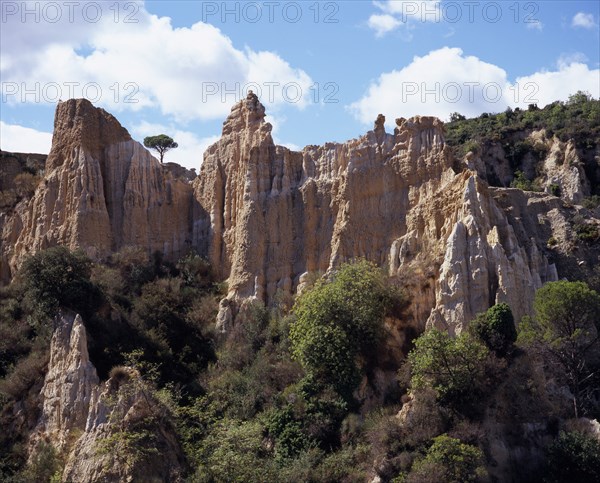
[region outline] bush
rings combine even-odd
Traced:
[[[432,329],[427,331],[415,341],[415,347],[409,354],[408,359],[412,370],[411,385],[413,389],[431,388],[435,391],[440,404],[445,405],[460,413],[468,413],[479,403],[485,388],[486,362],[489,353],[486,347],[467,333],[463,333],[455,338],[436,329]]]
[[[544,481],[548,483],[558,483],[567,481],[571,483],[586,483],[596,481],[600,481],[600,443],[594,438],[578,432],[561,432],[556,440],[552,443],[548,449],[548,466],[547,475]]]
[[[582,206],[588,209],[593,210],[599,207],[600,205],[600,196],[598,195],[592,195],[594,196],[585,197],[582,202]]]
[[[548,283],[538,290],[534,300],[535,318],[522,325],[519,336],[523,340],[542,344],[543,353],[547,360],[557,363],[563,370],[575,399],[576,416],[579,409],[589,411],[595,406],[596,376],[600,351],[600,344],[598,340],[598,333],[600,329],[600,295],[581,282],[558,281]]]
[[[559,185],[554,183],[553,183],[549,185],[549,191],[553,196],[560,197],[561,195],[561,189]]]
[[[277,481],[275,468],[273,464],[271,451],[264,442],[264,429],[257,421],[247,422],[232,420],[223,420],[216,424],[215,428],[202,443],[201,458],[202,463],[196,472],[195,477],[192,481],[223,481],[243,483],[253,481]]]
[[[59,246],[36,253],[25,261],[20,273],[23,278],[26,289],[26,296],[37,309],[42,317],[51,317],[56,315],[59,307],[68,308],[82,315],[84,319],[98,308],[102,301],[102,295],[100,291],[90,280],[92,262],[82,251],[71,252],[67,247]]]
[[[410,483],[432,482],[463,483],[477,481],[485,475],[485,470],[483,466],[483,454],[480,449],[444,434],[435,438],[432,445],[427,451],[424,457],[416,461],[406,481]]]
[[[518,170],[515,173],[515,175],[510,187],[520,189],[524,191],[540,191],[539,186],[535,183],[528,179],[522,171]]]
[[[504,356],[506,354],[517,339],[517,334],[511,309],[506,303],[502,303],[492,306],[485,314],[480,314],[471,322],[470,329],[473,334],[480,340],[485,343],[488,348],[500,356]]]
[[[303,431],[301,422],[296,419],[292,409],[289,405],[284,408],[272,411],[267,420],[267,428],[270,435],[275,438],[276,442],[275,449],[275,455],[277,459],[282,460],[293,458],[297,456],[310,446],[311,442]]]
[[[290,339],[293,356],[299,361],[307,372],[322,382],[333,385],[339,393],[349,399],[359,380],[358,357],[368,358],[372,354],[382,332],[384,314],[396,295],[386,285],[383,273],[373,264],[364,260],[344,265],[333,276],[331,280],[318,282],[312,289],[302,294],[297,300],[293,310],[297,318],[290,328]]]

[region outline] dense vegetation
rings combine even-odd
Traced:
[[[517,446],[535,445],[541,456],[525,468],[517,460],[504,478],[523,481],[596,481],[599,471],[598,442],[584,432],[557,423],[575,416],[600,417],[600,349],[598,340],[600,297],[583,283],[557,282],[545,285],[536,295],[534,316],[516,325],[508,304],[497,304],[473,320],[468,330],[455,337],[434,329],[413,340],[405,361],[398,361],[396,390],[386,395],[377,391],[377,358],[384,349],[387,317],[400,322],[408,296],[376,266],[361,260],[346,265],[293,300],[282,295],[270,310],[256,302],[244,305],[233,328],[226,335],[215,331],[216,303],[224,288],[213,281],[208,263],[193,253],[174,264],[167,263],[157,254],[149,259],[138,250],[123,250],[105,264],[93,264],[83,253],[54,248],[31,257],[11,285],[2,289],[0,301],[0,388],[2,395],[0,472],[4,481],[49,481],[62,464],[60,456],[50,445],[25,467],[25,438],[38,410],[37,396],[47,361],[52,316],[60,306],[85,313],[91,357],[102,379],[122,377],[132,365],[142,374],[143,383],[173,422],[189,463],[188,481],[365,481],[377,472],[383,481],[406,482],[445,481],[487,481],[494,477],[494,463],[487,431],[505,425],[511,428],[510,439]],[[111,440],[124,454],[135,449],[139,458],[153,458],[152,450],[143,446],[143,433],[116,433]],[[538,425],[547,436],[543,445],[528,438],[526,426]],[[28,417],[16,422],[10,415],[18,404]],[[568,389],[555,392],[547,389],[550,381]]]
[[[541,109],[534,104],[530,105],[527,110],[508,108],[505,112],[497,114],[485,113],[476,118],[467,119],[457,113],[453,114],[446,126],[446,141],[452,146],[459,146],[465,148],[473,147],[473,142],[480,145],[493,141],[500,142],[509,138],[512,134],[537,129],[545,129],[548,137],[555,135],[563,142],[573,140],[577,147],[583,148],[596,146],[600,136],[600,100],[593,99],[589,94],[579,92],[570,97],[567,102],[557,101],[552,103]],[[517,159],[523,150],[532,148],[524,144],[518,144],[511,147],[511,154]]]
[[[458,113],[451,114],[450,121],[446,125],[446,141],[453,149],[458,160],[471,150],[480,154],[497,147],[496,153],[500,150],[508,161],[514,178],[510,186],[531,191],[542,191],[535,179],[525,176],[526,167],[523,163],[528,155],[535,165],[549,154],[548,144],[539,139],[535,142],[527,136],[533,131],[545,130],[545,139],[556,138],[562,142],[573,141],[583,162],[586,174],[591,183],[592,196],[585,201],[588,207],[595,207],[599,204],[597,198],[600,193],[600,173],[595,155],[597,147],[600,143],[600,101],[583,92],[578,92],[570,97],[566,102],[556,101],[540,109],[534,103],[525,110],[518,108],[513,109],[509,108],[504,112],[495,114],[485,113],[476,118],[468,119]],[[501,186],[503,182],[488,173],[488,182],[493,185]],[[549,186],[551,193],[560,197],[560,187],[556,184]],[[493,156],[487,161],[494,163],[498,160]],[[535,174],[529,169],[531,177]]]

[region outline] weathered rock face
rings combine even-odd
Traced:
[[[570,250],[569,210],[558,197],[490,187],[479,178],[493,177],[509,184],[512,173],[501,146],[492,147],[481,157],[471,154],[463,162],[454,160],[444,140],[443,122],[431,117],[399,118],[393,133],[385,133],[385,118],[379,115],[373,129],[359,139],[304,148],[300,153],[274,144],[262,104],[252,93],[234,107],[224,124],[221,139],[207,149],[199,177],[175,165],[160,165],[111,115],[81,99],[58,104],[52,150],[47,159],[45,177],[30,200],[24,200],[1,218],[0,277],[8,278],[28,253],[58,244],[84,248],[93,257],[102,258],[125,246],[134,245],[175,258],[192,248],[208,258],[222,280],[228,279],[230,293],[220,306],[218,325],[223,331],[233,324],[241,302],[255,297],[271,304],[278,292],[295,293],[316,277],[355,257],[363,257],[389,268],[390,274],[400,276],[413,295],[408,317],[421,328],[428,323],[456,333],[477,313],[502,300],[510,303],[517,319],[530,311],[535,288],[558,276],[546,244],[551,236],[563,241],[564,251]],[[531,143],[545,143],[549,154],[544,162],[547,183],[559,183],[564,199],[577,200],[590,191],[576,150],[539,132],[530,134]]]
[[[456,174],[452,168],[453,160],[444,142],[443,124],[435,118],[421,117],[397,120],[394,134],[385,133],[383,115],[376,120],[374,129],[361,138],[342,144],[306,147],[302,152],[293,152],[273,144],[270,124],[264,122],[264,108],[251,93],[247,99],[235,106],[224,125],[222,139],[207,150],[200,175],[195,184],[196,198],[209,217],[197,219],[193,238],[224,278],[229,278],[230,299],[235,302],[252,296],[270,303],[278,291],[296,292],[311,275],[322,273],[349,259],[363,257],[389,267],[390,274],[410,274],[405,281],[412,291],[411,316],[417,324],[424,327],[425,321],[453,332],[458,331],[476,314],[496,302],[508,301],[518,317],[530,312],[534,291],[546,281],[557,279],[556,270],[536,246],[543,241],[515,235],[515,230],[524,230],[517,220],[509,219],[495,198],[496,194],[470,170]],[[219,318],[230,322],[232,306],[224,303]]]
[[[66,447],[72,435],[76,435],[85,428],[93,393],[97,388],[99,381],[95,368],[89,359],[86,332],[80,316],[73,313],[64,313],[56,319],[56,325],[52,339],[49,366],[41,393],[43,402],[42,415],[37,430],[38,436],[50,439],[58,450],[62,450]]]
[[[494,185],[509,186],[514,177],[514,173],[516,169],[522,170],[527,178],[535,180],[540,189],[548,193],[553,193],[571,203],[581,203],[584,197],[591,194],[591,184],[586,171],[586,164],[593,181],[599,179],[598,173],[591,169],[592,165],[600,166],[597,161],[600,160],[598,149],[595,153],[596,163],[581,158],[582,153],[578,152],[573,141],[562,142],[555,135],[548,137],[546,130],[536,130],[526,136],[524,132],[516,133],[514,141],[518,142],[526,141],[544,155],[539,160],[531,153],[527,153],[520,162],[518,167],[513,166],[500,142],[493,142],[480,148],[481,152],[467,154],[466,165],[471,169],[477,171],[480,176]],[[588,154],[594,155],[591,149]]]
[[[14,272],[27,254],[59,244],[85,249],[91,256],[102,257],[129,245],[141,246],[151,252],[159,249],[169,257],[176,257],[190,247],[192,227],[192,190],[189,181],[173,176],[167,167],[163,167],[143,146],[132,140],[129,134],[115,118],[102,109],[94,108],[87,100],[79,99],[59,103],[56,113],[52,148],[47,160],[45,177],[32,198],[19,204],[10,218],[4,222],[2,237],[2,273]]]
[[[86,332],[80,316],[72,313],[64,313],[56,318],[48,370],[41,393],[42,412],[38,425],[31,438],[31,451],[35,453],[37,442],[42,441],[52,444],[64,458],[65,466],[62,480],[70,482],[119,481],[179,481],[185,464],[185,458],[165,409],[155,399],[135,369],[123,368],[107,382],[100,384],[95,369],[88,356]],[[160,453],[159,459],[153,456]]]
[[[272,144],[270,124],[264,122],[264,109],[253,94],[235,107],[224,125],[222,139],[207,150],[201,174],[195,184],[196,196],[209,217],[199,222],[195,234],[195,241],[206,250],[213,266],[218,267],[222,277],[228,277],[232,297],[272,300],[278,290],[295,291],[310,274],[323,273],[343,261],[356,257],[364,257],[385,265],[393,241],[406,233],[406,215],[423,198],[432,195],[445,181],[453,176],[449,154],[444,145],[442,123],[433,118],[400,119],[395,134],[385,134],[382,118],[367,135],[344,144],[331,143],[321,147],[309,146],[299,153]]]

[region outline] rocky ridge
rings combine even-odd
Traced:
[[[371,132],[348,142],[305,147],[300,153],[274,144],[262,104],[252,92],[235,106],[224,123],[221,139],[207,149],[199,176],[193,180],[158,162],[122,128],[113,116],[83,100],[71,100],[58,104],[52,150],[46,163],[45,176],[31,199],[21,201],[3,222],[1,260],[3,275],[13,273],[28,253],[58,244],[83,248],[90,256],[102,258],[129,245],[141,246],[149,253],[159,250],[173,260],[192,248],[209,260],[221,279],[228,281],[229,295],[222,301],[218,321],[222,329],[231,324],[244,301],[258,299],[271,304],[280,293],[291,294],[344,261],[361,256],[388,268],[391,275],[402,277],[413,298],[406,315],[417,327],[436,326],[458,333],[475,314],[502,300],[510,303],[517,319],[529,312],[535,288],[562,275],[546,242],[553,236],[566,246],[571,235],[566,227],[577,209],[553,195],[490,187],[482,180],[485,162],[471,154],[464,160],[455,160],[444,140],[444,123],[433,117],[398,118],[392,134],[385,131],[385,117],[379,116]],[[577,169],[578,181],[571,186],[562,177],[565,195],[575,199],[586,190],[585,171]],[[576,157],[567,144],[551,148],[547,163],[560,156]],[[567,169],[556,164],[557,173]]]

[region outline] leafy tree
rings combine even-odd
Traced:
[[[239,482],[262,481],[273,481],[277,480],[271,452],[263,443],[263,433],[264,429],[258,421],[244,421],[224,419],[216,424],[213,430],[204,440],[200,451],[201,463],[197,470],[194,481],[220,481]]]
[[[469,411],[484,391],[486,368],[486,360],[488,356],[488,351],[484,345],[466,333],[453,337],[436,329],[432,329],[427,331],[415,341],[415,347],[409,354],[408,358],[412,370],[411,385],[412,389],[420,389],[431,388],[436,392],[439,402],[450,407],[456,411],[464,413]]]
[[[462,442],[457,439],[444,434],[434,438],[432,445],[422,459],[416,461],[407,479],[409,483],[437,481],[451,483],[474,482],[486,474],[483,465],[483,453],[479,448]]]
[[[386,286],[383,272],[371,263],[363,260],[353,263],[343,265],[330,281],[321,281],[297,299],[294,310],[297,319],[290,329],[290,339],[293,356],[301,363],[307,372],[322,381],[332,384],[341,395],[349,396],[358,383],[358,356],[368,357],[376,345],[382,330],[385,311],[392,303],[394,295]]]
[[[505,355],[517,338],[517,334],[511,309],[506,303],[501,303],[493,306],[487,312],[480,314],[471,322],[470,327],[471,332],[480,340],[485,343],[488,348],[500,356]]]
[[[583,282],[558,281],[548,283],[537,291],[534,302],[535,320],[532,326],[535,335],[545,343],[551,357],[563,367],[575,398],[575,413],[585,398],[593,398],[591,392],[599,390],[594,383],[599,375],[598,358],[600,354],[599,335],[600,325],[600,295],[590,288]]]
[[[454,112],[450,114],[450,122],[465,121],[466,119],[466,117],[457,112]]]
[[[179,147],[177,143],[170,137],[164,134],[159,135],[146,137],[144,140],[144,146],[155,150],[159,153],[160,157],[160,162],[163,163],[164,154],[171,149]]]
[[[586,483],[596,481],[600,481],[600,442],[594,438],[578,432],[561,432],[558,437],[548,449],[548,466],[547,475],[545,479],[546,483],[558,483],[567,481],[574,483]]]
[[[270,434],[276,438],[275,455],[278,459],[283,460],[295,457],[310,446],[310,441],[306,436],[302,430],[301,422],[296,419],[291,406],[272,411],[267,420],[267,428]]]
[[[47,317],[55,315],[59,307],[69,308],[85,316],[93,312],[99,305],[101,301],[101,294],[99,290],[90,280],[92,262],[82,251],[71,252],[67,247],[57,246],[37,253],[24,262],[21,272],[26,288],[26,296],[36,308],[40,316]]]

